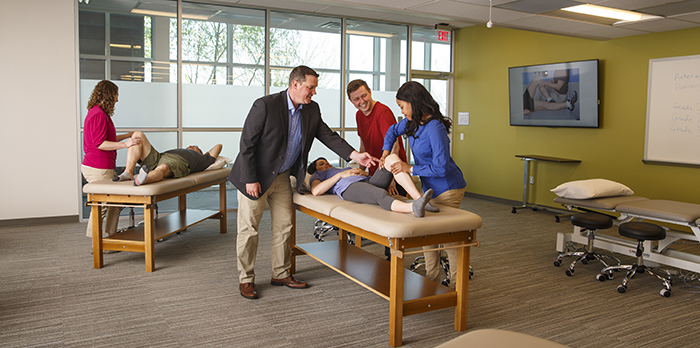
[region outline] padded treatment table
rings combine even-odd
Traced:
[[[480,216],[464,210],[443,206],[438,214],[426,212],[426,217],[418,218],[408,214],[385,211],[379,205],[361,204],[343,200],[335,195],[314,196],[309,193],[304,194],[294,193],[293,200],[297,210],[338,227],[340,234],[340,240],[302,244],[296,244],[296,220],[294,226],[291,246],[292,252],[292,274],[295,270],[295,256],[308,255],[357,283],[389,301],[389,343],[393,348],[402,345],[403,316],[451,307],[455,307],[455,331],[466,331],[467,316],[470,246],[478,246],[476,231],[483,224]],[[456,266],[457,278],[455,291],[406,269],[404,265],[404,256],[423,253],[422,249],[411,251],[407,249],[453,242],[457,243],[458,258]],[[347,232],[356,234],[356,242],[364,238],[391,249],[391,261],[362,250],[359,246],[347,244]]]
[[[134,186],[133,181],[115,182],[108,180],[98,181],[86,184],[83,188],[83,192],[87,193],[87,205],[92,207],[92,218],[94,268],[101,268],[103,264],[103,250],[112,250],[138,252],[145,253],[145,266],[146,272],[151,272],[155,269],[154,248],[154,242],[192,226],[207,219],[220,219],[220,233],[226,233],[227,226],[226,211],[226,180],[231,168],[223,168],[195,173],[181,178],[164,180],[156,183]],[[144,209],[144,224],[118,233],[103,239],[101,205],[129,207],[139,207]],[[219,185],[219,210],[187,209],[185,195],[214,185]],[[155,219],[155,203],[175,197],[179,197],[179,209],[174,213]]]
[[[634,196],[616,196],[590,199],[571,199],[558,197],[553,200],[565,206],[570,210],[576,209],[586,211],[604,211],[621,214],[616,218],[618,224],[634,221],[650,220],[684,226],[690,229],[693,234],[666,230],[666,238],[656,243],[647,240],[644,245],[645,250],[644,259],[653,262],[700,273],[700,256],[667,248],[673,243],[683,240],[695,242],[700,241],[700,204],[689,203],[665,200],[650,200],[646,198]],[[636,243],[624,239],[602,235],[596,235],[596,247],[635,257],[636,249]],[[587,238],[581,234],[580,228],[574,227],[574,234],[567,234],[559,233],[557,240],[557,251],[563,252],[568,242],[572,241],[577,243],[586,244]]]
[[[483,348],[485,347],[492,348],[569,348],[563,345],[530,335],[510,331],[493,329],[481,329],[467,333],[435,347],[436,348]]]

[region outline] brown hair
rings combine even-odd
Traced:
[[[301,65],[294,68],[290,74],[289,79],[289,86],[291,86],[293,81],[297,81],[301,83],[305,82],[306,76],[309,75],[319,78],[319,74],[312,69],[306,66]]]
[[[118,93],[118,86],[112,82],[108,80],[101,80],[95,87],[91,95],[87,105],[87,109],[89,110],[96,105],[99,105],[106,114],[112,116],[114,111],[116,101],[115,100]]]
[[[349,98],[351,93],[364,86],[367,91],[369,92],[370,90],[369,86],[367,84],[364,80],[360,79],[357,79],[350,82],[347,87],[347,94]]]
[[[307,168],[307,170],[308,174],[313,175],[317,170],[317,162],[320,160],[325,160],[327,163],[327,161],[324,157],[320,157],[318,158],[312,162],[311,163]]]

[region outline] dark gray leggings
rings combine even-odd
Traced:
[[[377,170],[373,176],[367,181],[356,182],[348,186],[348,187],[342,194],[343,199],[354,202],[379,205],[386,210],[391,210],[391,205],[395,199],[389,195],[387,190],[389,187],[393,178],[392,174],[384,168]]]

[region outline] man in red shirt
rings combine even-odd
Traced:
[[[366,152],[377,158],[382,158],[382,149],[384,141],[384,137],[389,127],[397,122],[392,111],[385,105],[372,99],[371,90],[364,80],[357,79],[350,82],[347,87],[347,93],[351,103],[357,108],[356,119],[358,134],[361,140],[360,152]],[[406,154],[401,139],[397,139],[391,152],[397,154],[403,162],[407,162]],[[395,195],[400,194],[394,181],[388,190],[391,195]],[[369,168],[369,174],[372,175],[377,168],[377,166]]]

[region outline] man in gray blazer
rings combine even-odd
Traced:
[[[237,246],[237,262],[239,273],[239,288],[242,296],[249,299],[256,299],[254,266],[258,245],[258,228],[265,206],[269,204],[271,216],[272,244],[271,250],[272,266],[271,285],[305,289],[309,284],[294,279],[288,271],[291,267],[290,242],[293,215],[292,194],[289,176],[298,177],[296,189],[300,189],[305,175],[309,152],[315,137],[345,160],[354,160],[364,166],[371,166],[378,160],[367,153],[358,153],[322,120],[319,105],[311,100],[318,84],[318,74],[311,68],[299,65],[290,73],[288,90],[263,97],[255,101],[245,121],[240,142],[240,150],[228,179],[238,189]]]

